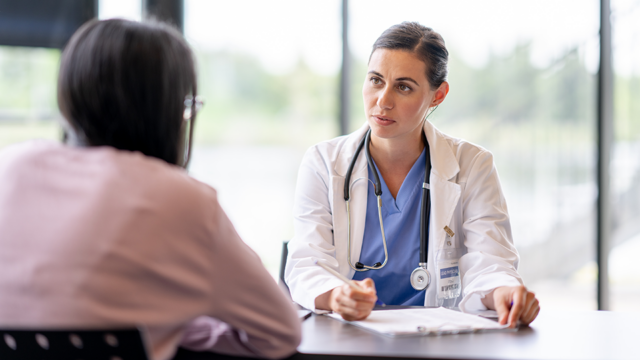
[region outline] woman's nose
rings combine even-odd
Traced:
[[[394,105],[393,100],[393,95],[391,89],[387,87],[384,88],[384,89],[380,91],[377,103],[378,107],[382,109],[392,109]]]

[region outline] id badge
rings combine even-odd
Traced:
[[[459,255],[460,250],[453,248],[439,250],[436,258],[437,262],[436,270],[437,292],[438,303],[441,307],[445,300],[455,299],[459,297],[461,293],[461,284],[459,264],[460,254]],[[447,303],[451,303],[451,301],[447,301]]]

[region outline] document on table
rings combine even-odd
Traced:
[[[459,312],[440,307],[438,308],[383,310],[372,311],[367,319],[360,321],[345,321],[338,313],[326,314],[335,319],[369,330],[389,336],[420,335],[435,335],[454,334],[508,329],[506,325],[501,325],[497,322],[474,315]]]

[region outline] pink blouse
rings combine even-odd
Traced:
[[[208,350],[238,356],[284,357],[293,353],[300,341],[300,324],[292,304],[264,268],[259,257],[241,240],[218,202],[215,190],[188,176],[183,169],[135,152],[121,151],[108,147],[75,148],[52,142],[34,141],[8,147],[0,152],[0,327],[52,328],[59,327],[97,328],[138,325],[143,328],[152,359],[170,359],[180,344],[194,350]]]

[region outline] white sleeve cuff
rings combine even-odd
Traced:
[[[480,291],[472,293],[463,298],[459,305],[460,310],[465,313],[471,313],[484,311],[489,309],[482,303],[482,299],[489,293],[494,289],[486,291]]]
[[[488,294],[494,290],[499,287],[506,286],[518,286],[522,285],[520,279],[509,276],[494,282],[501,285],[495,286],[485,287],[474,290],[465,296],[462,300],[459,305],[459,309],[463,312],[468,313],[475,313],[482,312],[488,310],[486,306],[482,303],[482,299]]]

